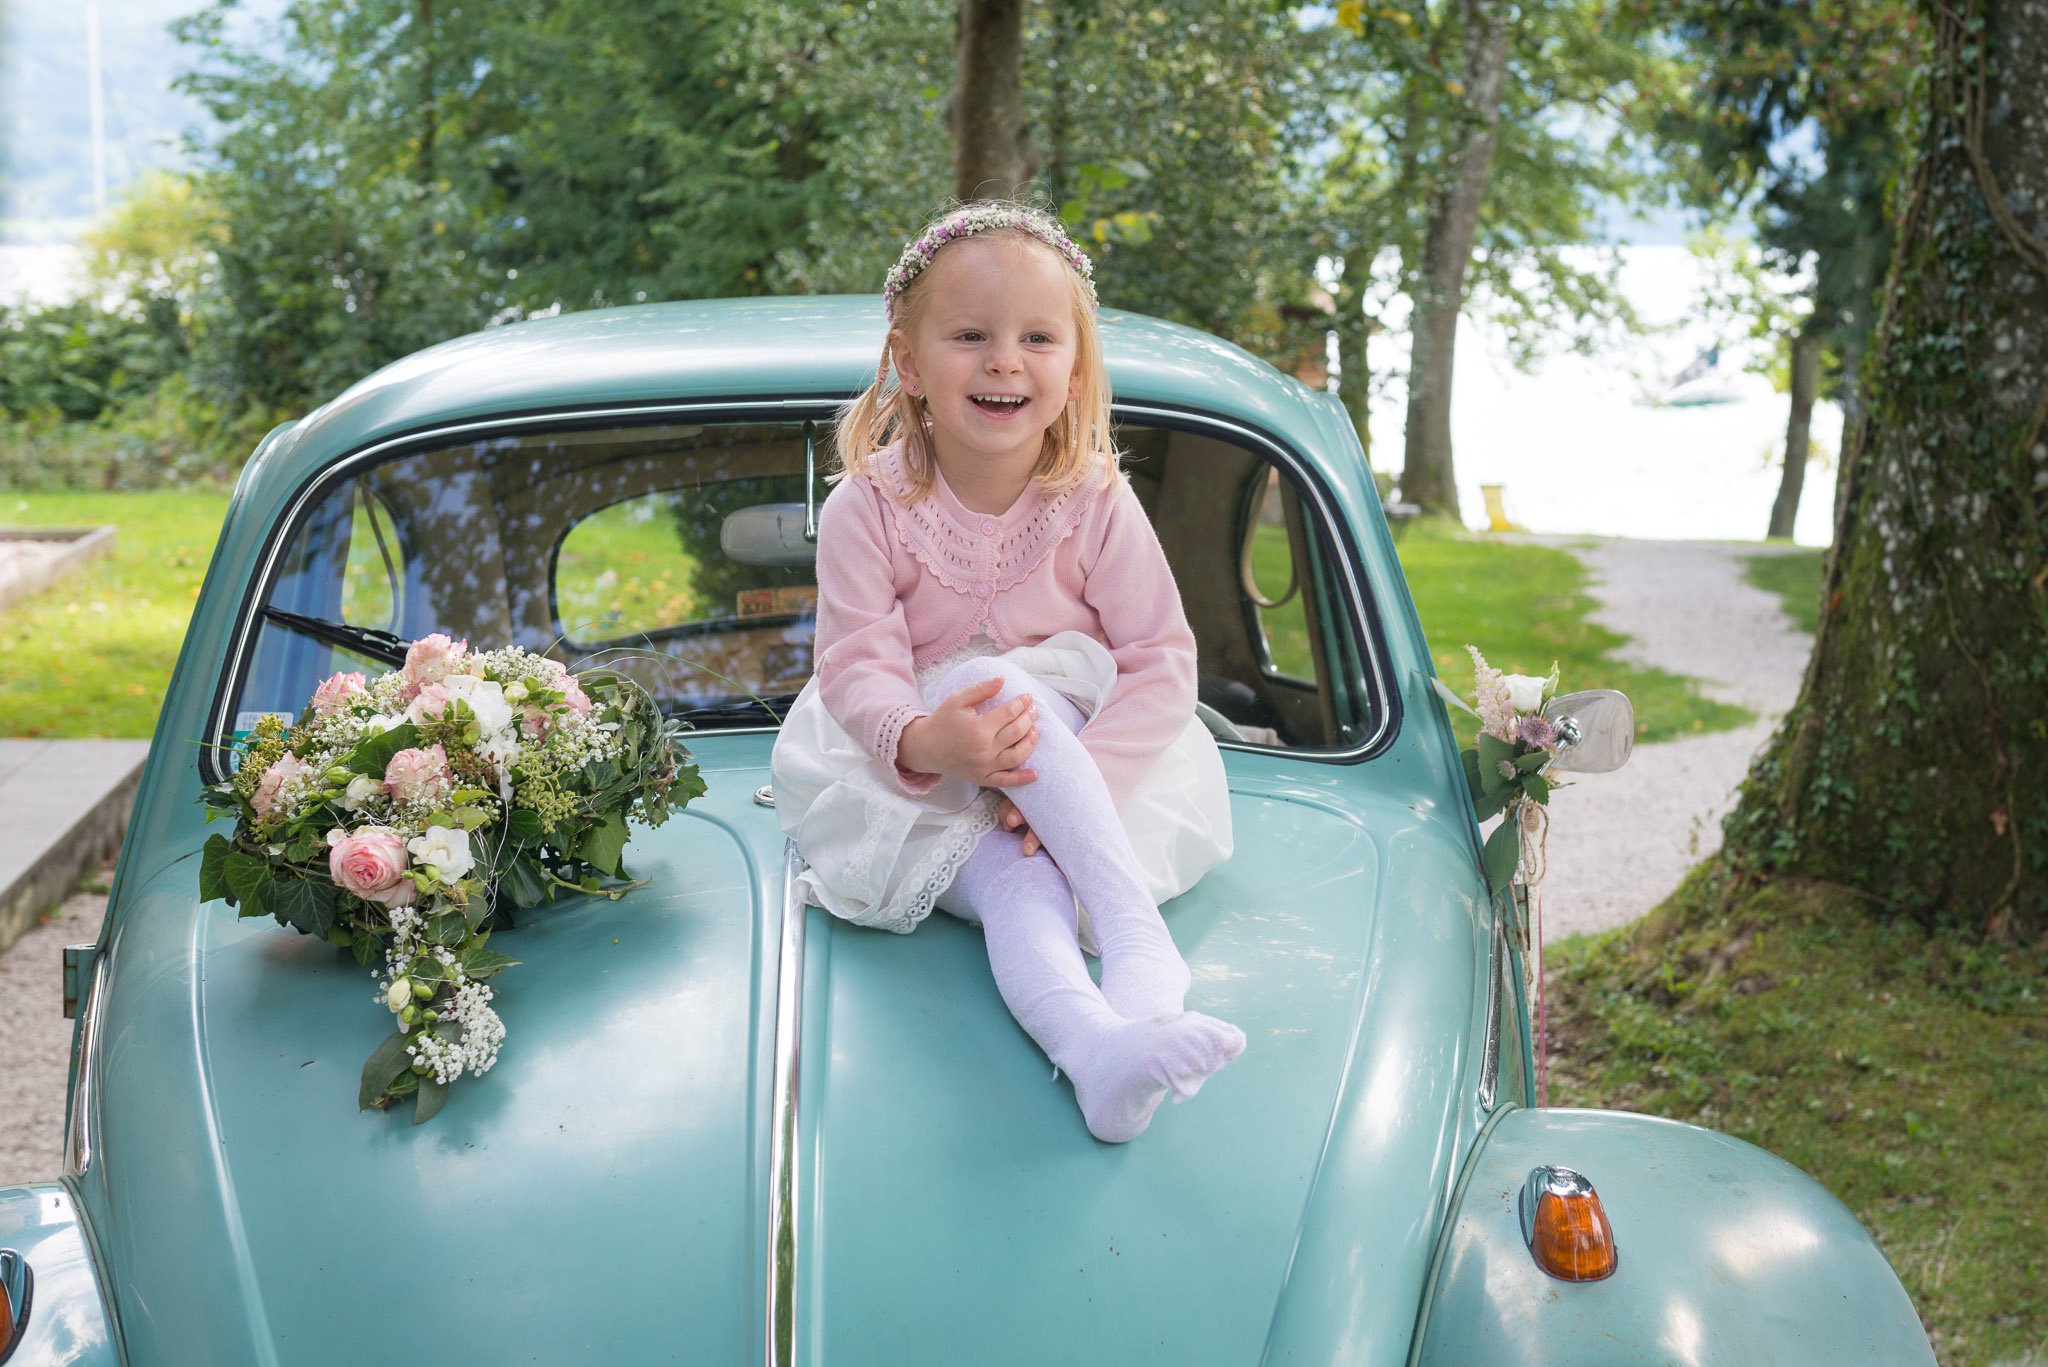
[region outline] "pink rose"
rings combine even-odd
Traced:
[[[450,691],[444,683],[438,680],[420,687],[407,708],[406,717],[416,723],[440,719],[452,697]]]
[[[312,699],[312,705],[317,715],[326,718],[344,710],[352,698],[366,694],[365,677],[361,672],[336,673],[319,685]]]
[[[451,673],[458,672],[467,646],[466,640],[452,641],[446,634],[434,633],[413,642],[409,648],[401,674],[402,683],[401,696],[410,700],[424,686],[437,682]]]
[[[288,751],[264,771],[249,802],[260,818],[269,818],[277,807],[279,790],[286,782],[297,779],[310,771],[310,767]]]
[[[587,713],[592,708],[592,702],[580,687],[580,683],[572,676],[565,673],[558,686],[563,692],[565,701],[572,712],[579,715]]]
[[[365,899],[389,906],[408,905],[416,899],[418,889],[405,875],[409,858],[403,841],[386,827],[365,827],[349,835],[330,832],[329,871],[336,885]]]
[[[440,801],[452,793],[455,780],[442,745],[436,744],[429,747],[408,749],[397,753],[388,761],[384,777],[384,791],[398,803],[423,805]]]

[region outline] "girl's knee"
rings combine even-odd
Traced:
[[[997,657],[979,657],[965,662],[947,673],[936,686],[928,702],[935,704],[960,691],[999,678],[1003,685],[1001,692],[978,707],[982,712],[1031,690],[1031,676],[1015,664]]]

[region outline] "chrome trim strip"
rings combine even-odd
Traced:
[[[776,984],[776,1010],[770,1132],[767,1281],[766,1286],[766,1367],[790,1367],[794,1360],[796,1231],[799,1067],[802,1023],[802,973],[807,910],[796,880],[804,865],[793,842],[785,843],[783,918]]]
[[[84,1004],[78,1039],[79,1053],[66,1133],[66,1173],[72,1176],[82,1176],[88,1171],[94,1156],[97,1122],[96,1088],[97,1050],[105,994],[103,990],[108,956],[104,949],[94,959],[89,997]]]
[[[1497,1104],[1500,1063],[1503,985],[1504,931],[1496,918],[1491,932],[1487,976],[1488,999],[1486,1012],[1479,1087],[1479,1098],[1482,1108],[1490,1112]]]
[[[392,451],[481,434],[606,419],[687,418],[703,415],[760,413],[765,416],[814,413],[831,419],[845,403],[841,398],[679,402],[567,410],[481,419],[425,429],[364,447],[311,478],[272,528],[258,574],[250,581],[256,593],[266,597],[289,538],[277,532],[294,527],[314,497],[358,468],[373,464]],[[1335,541],[1345,525],[1336,515],[1319,482],[1293,450],[1252,427],[1213,414],[1143,403],[1118,403],[1112,406],[1118,420],[1137,419],[1220,434],[1263,452],[1298,478],[1293,482],[1313,500],[1321,529]],[[1377,727],[1357,745],[1343,749],[1288,750],[1288,757],[1347,763],[1375,750],[1386,740],[1397,710],[1395,683],[1364,614],[1365,592],[1351,554],[1332,555],[1351,598],[1353,629],[1377,704]],[[230,714],[247,661],[250,642],[261,621],[260,599],[250,598],[227,659],[231,665],[217,695],[209,739],[228,735]],[[721,728],[720,735],[776,731],[765,727]],[[215,752],[203,747],[199,761],[203,778]],[[1221,743],[1255,753],[1274,753],[1270,747]]]

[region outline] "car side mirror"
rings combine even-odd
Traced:
[[[802,503],[773,503],[742,507],[724,518],[720,527],[720,546],[727,558],[752,566],[779,567],[814,564],[816,553],[815,543],[806,536],[806,505]]]
[[[1612,771],[1624,765],[1632,750],[1635,728],[1633,708],[1625,693],[1603,689],[1582,691],[1558,696],[1543,706],[1542,715],[1556,727],[1560,739],[1556,757],[1548,767],[1555,771],[1598,773]]]

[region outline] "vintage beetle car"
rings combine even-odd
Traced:
[[[1132,315],[1104,322],[1129,472],[1163,540],[1200,643],[1204,714],[1222,739],[1233,794],[1237,853],[1167,912],[1196,975],[1193,1004],[1243,1025],[1251,1045],[1191,1106],[1167,1108],[1137,1143],[1100,1145],[995,992],[975,930],[940,915],[906,938],[854,928],[787,899],[790,858],[765,792],[774,703],[808,675],[814,592],[800,525],[812,439],[873,367],[883,325],[874,299],[780,298],[583,312],[464,337],[390,366],[262,443],[241,478],[161,718],[99,942],[77,965],[82,1002],[63,1181],[0,1192],[0,1239],[22,1364],[355,1364],[374,1352],[434,1363],[1654,1363],[1932,1362],[1917,1316],[1883,1256],[1841,1204],[1790,1165],[1727,1136],[1634,1114],[1532,1109],[1528,1011],[1502,902],[1488,898],[1453,732],[1429,688],[1430,660],[1359,445],[1338,405],[1213,337]],[[526,961],[500,981],[506,1055],[427,1124],[354,1106],[358,1064],[387,1027],[367,976],[336,948],[196,899],[201,785],[222,777],[207,741],[300,706],[319,677],[431,631],[617,661],[690,719],[709,794],[628,848],[644,889],[530,914],[503,946]],[[1520,1213],[1531,1174],[1555,1166],[1583,1173],[1606,1203],[1619,1268],[1596,1282],[1556,1281],[1533,1262]]]

